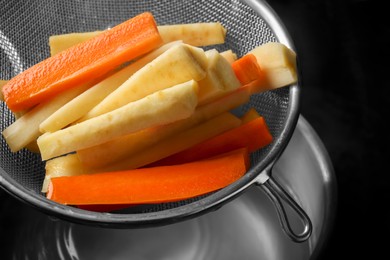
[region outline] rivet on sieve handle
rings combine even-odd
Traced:
[[[304,242],[311,236],[312,230],[312,224],[310,219],[303,209],[299,206],[293,198],[270,176],[265,182],[257,183],[262,188],[273,203],[276,209],[283,231],[295,242],[299,243]],[[303,225],[303,231],[300,233],[296,233],[292,228],[289,221],[285,208],[282,203],[282,199],[290,207],[295,211],[297,215],[300,219]]]

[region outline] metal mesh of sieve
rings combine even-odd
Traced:
[[[106,0],[92,1],[33,1],[14,1],[0,0],[0,79],[9,79],[24,70],[49,56],[48,37],[52,35],[74,32],[82,32],[106,29],[126,20],[144,11],[151,11],[159,25],[168,24],[219,21],[227,28],[226,44],[207,47],[222,50],[232,49],[239,57],[257,46],[264,43],[278,40],[273,29],[262,16],[246,3],[237,0],[225,1],[173,1],[169,0],[151,1],[141,1],[119,0],[114,2]],[[5,189],[17,197],[35,206],[55,215],[62,216],[68,219],[82,219],[105,223],[122,215],[117,222],[127,220],[136,222],[140,219],[163,219],[167,216],[174,217],[183,215],[181,206],[197,203],[191,207],[200,212],[196,207],[208,208],[201,203],[213,204],[225,195],[221,195],[214,200],[205,200],[208,196],[182,202],[133,209],[130,213],[105,214],[88,212],[56,204],[46,200],[40,191],[44,175],[44,164],[38,155],[25,150],[15,153],[10,152],[5,140],[1,137],[0,174],[0,180],[4,183]],[[241,114],[251,107],[255,107],[258,112],[264,116],[275,139],[273,144],[255,153],[252,157],[252,169],[247,176],[232,188],[224,192],[230,192],[246,185],[264,169],[284,146],[288,139],[285,135],[286,126],[294,124],[297,115],[291,112],[292,98],[297,98],[294,90],[297,86],[292,86],[260,94],[254,95],[248,103],[235,111]],[[1,101],[1,132],[14,121],[14,116]],[[167,210],[171,210],[168,215],[164,214],[155,214]],[[184,215],[192,215],[191,211],[184,210]]]

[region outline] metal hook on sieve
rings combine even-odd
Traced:
[[[295,242],[301,243],[306,241],[310,236],[312,232],[312,225],[311,221],[309,217],[306,213],[288,193],[283,189],[281,185],[277,182],[270,176],[266,180],[258,183],[258,185],[262,187],[266,194],[272,201],[276,209],[279,219],[281,225],[284,232]],[[290,207],[294,210],[297,215],[300,219],[304,227],[302,233],[296,233],[292,228],[290,224],[289,218],[283,205],[282,200]]]

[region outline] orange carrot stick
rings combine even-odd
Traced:
[[[71,205],[106,204],[133,204],[160,203],[181,200],[194,197],[212,192],[225,187],[238,179],[245,174],[249,167],[249,158],[247,149],[241,149],[216,157],[204,160],[178,165],[147,168],[116,172],[99,173],[88,175],[81,175],[77,176],[52,178],[47,195],[48,198],[59,203]]]
[[[251,108],[240,118],[241,120],[241,124],[244,124],[249,122],[255,119],[260,117],[260,115],[256,110],[255,108]]]
[[[232,63],[232,67],[237,77],[242,85],[249,85],[247,84],[256,85],[260,85],[264,83],[265,79],[264,73],[261,69],[257,61],[256,57],[252,54],[247,54]]]
[[[248,152],[253,152],[271,143],[273,138],[269,131],[264,118],[260,116],[258,118],[254,119],[249,122],[225,132],[219,135],[183,151],[172,155],[147,166],[154,166],[181,164],[206,158],[231,151],[237,149],[247,147]]]
[[[5,101],[10,109],[15,112],[27,109],[67,89],[97,77],[106,73],[125,62],[135,58],[157,47],[162,41],[158,31],[156,23],[151,13],[145,12],[106,31],[100,35],[80,44],[74,46],[54,56],[44,60],[11,79],[2,89]]]
[[[233,69],[237,77],[242,84],[243,85],[245,85],[255,80],[257,80],[263,77],[263,73],[257,61],[256,57],[252,54],[247,54],[242,57],[234,61],[232,64]]]

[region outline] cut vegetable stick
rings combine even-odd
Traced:
[[[193,79],[198,81],[205,77],[207,65],[207,57],[202,49],[183,44],[179,44],[171,48],[139,70],[113,92],[104,99],[89,112],[80,120],[84,120],[98,116],[113,110],[144,97],[152,93],[174,85],[182,83]]]
[[[178,40],[182,40],[183,42],[193,46],[204,46],[220,44],[224,43],[226,35],[226,30],[219,22],[212,22],[210,23],[178,24],[176,25],[164,25],[158,26],[159,33],[165,43]],[[97,36],[104,32],[102,31],[97,31],[93,32],[72,33],[66,34],[50,36],[49,43],[52,56],[73,46]]]
[[[230,63],[228,64],[232,64],[236,59],[237,61],[237,55],[231,50],[226,50],[228,51],[224,51],[220,53],[222,56],[223,57]]]
[[[271,143],[273,139],[271,134],[269,131],[264,118],[261,116],[251,121],[221,134],[183,151],[172,155],[154,163],[148,166],[152,167],[166,165],[180,164],[203,159],[241,148],[247,148],[249,152],[253,152]]]
[[[207,74],[203,79],[198,82],[199,86],[199,105],[205,104],[222,96],[240,87],[241,85],[234,72],[232,67],[226,59],[222,57],[218,51],[214,49],[206,51],[206,55],[208,60]]]
[[[9,81],[4,80],[0,80],[0,90],[1,88],[0,95],[0,101],[4,101],[4,95],[3,97],[2,87]]]
[[[257,92],[273,89],[285,86],[296,83],[297,78],[296,56],[295,52],[283,44],[274,42],[270,42],[257,47],[248,53],[255,55],[258,62],[265,76],[266,84],[258,86]]]
[[[178,40],[182,40],[186,43],[195,46],[204,46],[211,45],[220,44],[224,43],[226,35],[226,30],[218,21],[213,23],[202,23],[184,24],[170,25],[158,26],[158,29],[164,42],[168,42]]]
[[[198,87],[196,82],[192,80],[152,94],[144,98],[134,102],[108,113],[52,133],[46,133],[39,137],[37,142],[41,152],[42,159],[45,160],[68,153],[103,143],[119,136],[135,132],[150,127],[166,124],[189,117],[194,111],[197,104],[197,97]]]
[[[53,132],[59,130],[81,118],[85,115],[95,106],[127,80],[128,78],[145,65],[160,55],[173,46],[180,43],[178,42],[173,42],[164,45],[156,50],[148,54],[142,58],[132,63],[114,74],[103,80],[78,96],[60,108],[40,124],[40,130],[42,133],[49,132]]]
[[[67,176],[74,176],[91,173],[88,169],[83,166],[78,158],[75,154],[69,154],[64,156],[63,156],[47,161],[45,165],[45,176],[42,187],[42,192],[45,193],[47,192],[48,188],[51,178],[59,177],[64,176],[65,171]]]
[[[242,124],[248,123],[248,122],[252,121],[252,120],[257,118],[260,117],[260,114],[257,112],[255,108],[250,108],[241,118]]]
[[[256,82],[255,84],[258,85],[264,85],[265,76],[258,63],[256,57],[252,54],[247,54],[233,62],[231,65],[235,73],[235,74],[241,83],[243,85],[247,85]]]
[[[104,31],[96,31],[94,32],[72,33],[69,34],[55,35],[49,37],[49,44],[51,56],[58,54],[58,53],[78,44],[86,41],[101,34]]]
[[[40,154],[39,148],[37,144],[36,140],[35,140],[31,142],[24,147],[31,152],[35,153]]]
[[[57,157],[46,161],[45,168],[45,175],[44,180],[42,184],[41,192],[46,193],[48,189],[48,186],[50,182],[51,178],[65,176],[74,176],[84,174],[89,174],[98,172],[98,170],[89,168],[82,164],[78,157],[76,153],[72,153],[66,155]]]
[[[157,29],[155,21],[151,13],[145,12],[89,40],[68,49],[56,55],[46,59],[35,65],[11,79],[3,88],[3,92],[4,98],[9,108],[14,112],[27,109],[48,99],[65,90],[102,75],[106,73],[127,61],[131,60],[144,54],[160,45],[162,41]]]
[[[183,132],[165,139],[157,143],[148,149],[147,150],[143,150],[123,160],[98,170],[109,171],[116,170],[133,169],[138,168],[149,164],[171,155],[189,148],[196,144],[200,143],[219,134],[236,127],[241,124],[241,120],[230,113],[226,112],[211,119],[195,127],[189,129]]]
[[[182,200],[202,195],[218,190],[227,186],[237,180],[245,174],[249,167],[249,163],[248,152],[244,149],[225,154],[225,155],[210,159],[181,165],[140,169],[117,172],[111,172],[96,174],[53,178],[50,183],[47,198],[62,204],[75,205],[102,204],[134,204],[159,203]]]
[[[47,190],[47,180],[50,180],[54,176],[71,176],[80,171],[83,174],[88,174],[109,171],[118,171],[137,168],[151,163],[186,149],[196,144],[206,140],[221,133],[236,127],[241,123],[240,119],[227,112],[226,112],[207,121],[195,127],[178,134],[165,139],[157,143],[149,148],[130,155],[122,160],[104,167],[94,168],[89,168],[81,162],[76,154],[72,154],[65,156],[54,158],[46,163],[50,163],[50,167],[46,167],[45,182],[41,190]]]
[[[182,120],[166,125],[154,128],[150,128],[127,135],[99,145],[77,151],[77,154],[84,165],[93,168],[98,168],[128,157],[138,152],[146,149],[161,140],[184,131],[185,130],[222,113],[232,110],[245,103],[249,100],[250,93],[248,88],[239,88],[239,89],[217,100],[203,106],[197,107],[193,115],[187,119]]]
[[[71,89],[66,91],[61,95],[54,97],[53,99],[43,103],[35,107],[19,118],[4,130],[2,133],[6,141],[12,152],[18,151],[26,146],[30,143],[35,141],[42,134],[39,130],[39,125],[49,116],[62,106],[90,87],[90,84],[85,84],[77,88]]]
[[[0,80],[0,101],[3,101],[4,103],[4,98],[3,94],[2,89],[3,86],[8,83],[8,80]],[[15,118],[16,119],[20,118],[26,111],[18,111],[20,112],[15,112],[13,113]]]

